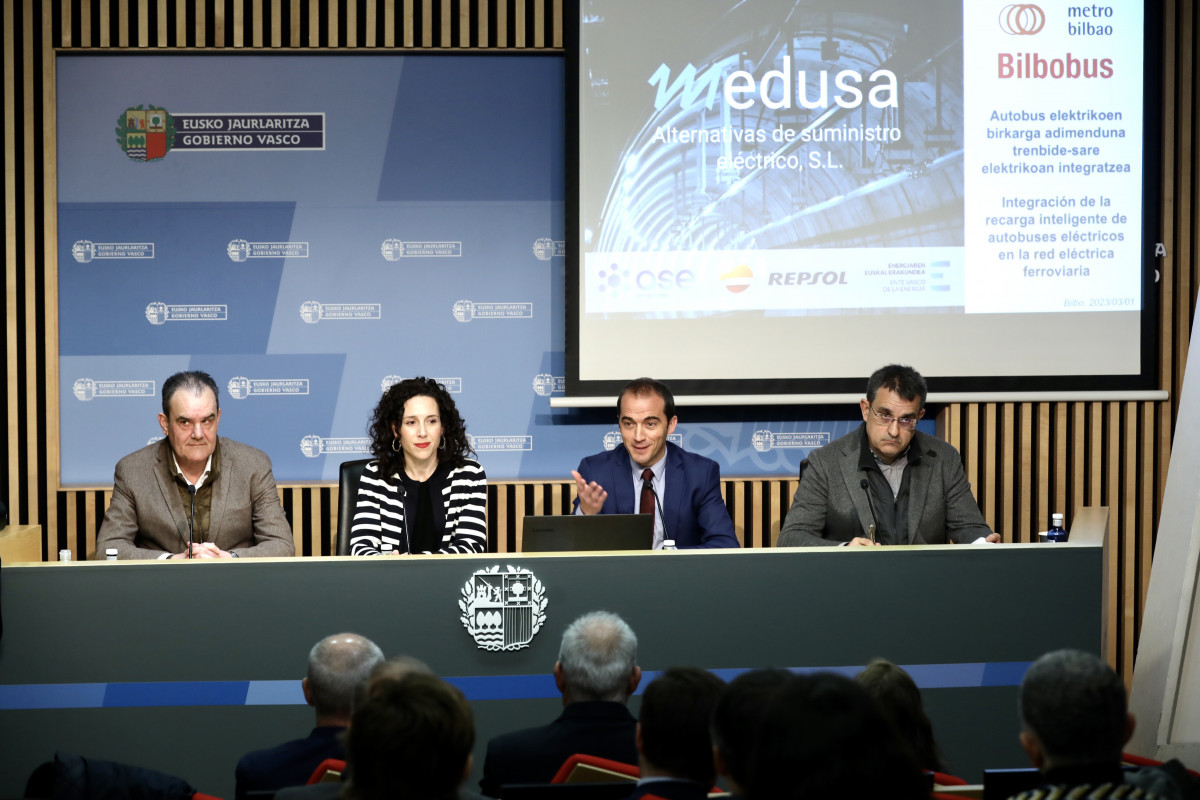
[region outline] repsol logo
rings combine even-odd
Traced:
[[[840,272],[818,271],[820,272],[796,272],[782,273],[774,272],[769,274],[768,285],[772,286],[813,285],[847,285],[846,272]]]

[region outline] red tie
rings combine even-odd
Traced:
[[[653,471],[647,468],[642,471],[643,485],[640,498],[639,511],[640,514],[653,514],[654,510],[654,495],[651,487],[651,483],[653,479]]]

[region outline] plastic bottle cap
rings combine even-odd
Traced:
[[[64,549],[59,551],[59,561],[72,561],[72,551],[68,549]]]

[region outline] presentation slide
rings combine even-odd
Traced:
[[[910,3],[707,0],[590,0],[580,6],[578,85],[578,380],[606,382],[637,371],[690,381],[855,378],[892,359],[912,363],[929,377],[1138,376],[1142,369],[1144,131],[1144,12],[1141,2],[1012,4],[993,0],[915,0]],[[780,342],[794,342],[804,357],[780,358]]]

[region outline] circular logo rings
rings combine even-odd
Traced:
[[[1043,30],[1046,21],[1045,13],[1039,6],[1032,4],[1011,4],[1004,7],[1000,13],[999,24],[1002,30],[1009,35],[1034,35]]]

